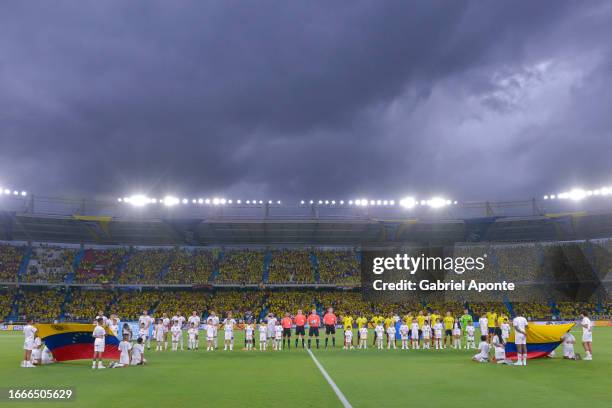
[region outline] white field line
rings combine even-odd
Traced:
[[[341,391],[323,367],[316,358],[310,349],[307,350],[310,356],[318,368],[341,402],[345,408],[353,408],[349,402]]]

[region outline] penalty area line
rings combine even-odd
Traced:
[[[335,383],[323,367],[316,358],[310,349],[306,349],[317,367],[333,390],[341,402],[344,408],[353,408],[342,392]]]

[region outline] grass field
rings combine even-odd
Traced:
[[[75,390],[75,400],[71,402],[37,402],[35,406],[108,407],[208,406],[229,407],[244,405],[250,407],[342,407],[340,401],[309,354],[301,349],[247,353],[240,350],[229,352],[150,352],[146,354],[148,366],[120,369],[92,370],[90,361],[67,362],[33,369],[21,369],[19,365],[22,355],[22,333],[0,332],[0,388],[49,388],[70,387]],[[343,351],[338,340],[336,349],[313,350],[314,355],[353,407],[442,407],[491,406],[496,408],[586,406],[593,408],[612,406],[612,328],[596,327],[594,334],[594,361],[565,361],[560,358],[531,360],[528,367],[515,367],[473,363],[469,359],[474,352],[448,349],[443,351],[361,350]],[[4,398],[0,406],[30,406],[28,402],[8,402]],[[238,337],[237,344],[242,346],[242,336]],[[581,345],[577,345],[577,352],[583,353]]]

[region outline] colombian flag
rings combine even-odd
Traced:
[[[94,339],[92,335],[95,325],[91,324],[85,324],[68,323],[64,324],[36,324],[35,326],[38,330],[38,335],[45,343],[50,350],[57,361],[63,361],[83,359],[90,359],[93,357],[94,345]],[[103,354],[103,358],[114,359],[118,359],[120,354],[118,349],[119,339],[112,333],[108,327],[105,327],[106,334],[105,339],[105,350]]]
[[[530,324],[527,328],[527,353],[528,359],[537,358],[546,356],[551,352],[562,342],[561,337],[573,327],[575,323],[551,325],[542,325]],[[510,359],[516,359],[517,348],[515,342],[515,333],[513,330],[506,342],[505,349],[506,357]]]

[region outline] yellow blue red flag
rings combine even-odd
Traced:
[[[36,324],[35,326],[38,330],[37,334],[45,343],[50,350],[57,361],[63,361],[83,359],[89,359],[93,357],[94,343],[94,339],[92,335],[95,325],[91,324],[65,323],[58,324]],[[103,358],[118,359],[120,353],[118,349],[119,339],[112,333],[108,327],[105,327],[106,334],[105,339],[105,350],[103,354]]]
[[[551,352],[562,342],[562,338],[576,323],[545,325],[532,324],[527,325],[527,354],[529,359],[547,356]],[[516,353],[515,334],[513,330],[505,344],[506,357],[512,359],[516,359]]]

